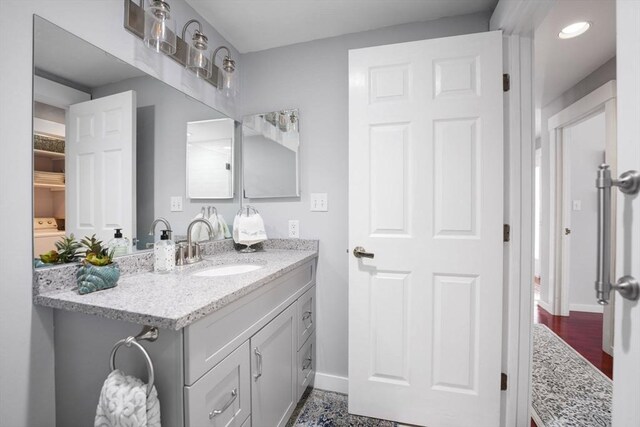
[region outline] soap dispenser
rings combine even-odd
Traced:
[[[107,245],[109,252],[113,252],[113,257],[118,257],[129,253],[129,241],[126,237],[124,239],[120,227],[115,230],[114,238],[109,241]]]
[[[163,230],[159,241],[154,244],[154,270],[159,273],[166,273],[175,269],[175,243],[169,239],[169,230]]]

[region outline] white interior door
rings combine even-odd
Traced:
[[[617,98],[618,136],[617,140],[618,160],[618,173],[630,170],[640,170],[640,120],[640,81],[638,77],[640,70],[640,2],[634,1],[618,0],[616,4],[617,24]],[[640,306],[637,301],[624,300],[616,291],[614,362],[613,427],[640,426],[640,424],[640,312]],[[617,244],[616,269],[618,276],[629,275],[640,279],[640,197],[624,195],[615,189],[611,189],[617,193]]]
[[[438,426],[499,426],[503,272],[503,168],[502,37],[500,31],[375,47],[350,51],[349,238],[351,250],[360,245],[376,256],[372,259],[349,257],[349,409],[352,413],[418,425]]]
[[[67,234],[73,233],[77,239],[94,234],[106,243],[113,237],[115,228],[122,228],[124,236],[131,240],[136,234],[135,172],[136,96],[134,90],[71,105],[67,117],[66,162],[66,226]]]

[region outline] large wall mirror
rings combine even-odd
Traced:
[[[232,222],[241,202],[235,183],[239,182],[241,126],[221,113],[41,18],[35,16],[34,34],[34,259],[55,248],[55,242],[73,233],[77,240],[94,234],[106,243],[114,237],[114,229],[119,228],[131,244],[131,251],[148,249],[159,238],[161,225],[154,235],[149,235],[151,225],[158,216],[170,221],[175,240],[185,235],[189,222],[202,212],[209,214],[214,206],[227,223]]]
[[[273,198],[300,197],[299,172],[299,148],[300,144],[299,129],[300,116],[297,109],[288,109],[244,117],[242,123],[243,145],[243,178],[244,198]]]

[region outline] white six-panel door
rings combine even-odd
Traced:
[[[66,229],[68,235],[73,233],[77,239],[94,234],[106,243],[113,238],[115,228],[122,228],[123,235],[131,239],[136,236],[135,223],[136,212],[135,193],[135,169],[136,95],[133,90],[72,105],[67,116],[66,161]]]
[[[349,115],[349,230],[350,252],[358,245],[375,254],[373,259],[349,257],[349,409],[352,413],[418,425],[438,426],[499,426],[501,367],[503,176],[502,44],[500,31],[485,33],[352,50],[349,55]]]

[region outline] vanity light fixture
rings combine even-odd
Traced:
[[[215,87],[227,97],[233,97],[237,91],[236,86],[235,62],[231,57],[230,51],[226,46],[222,46],[210,55],[208,53],[208,38],[203,34],[201,23],[195,19],[189,20],[183,28],[182,37],[176,35],[175,23],[170,14],[170,7],[166,0],[150,0],[149,11],[144,10],[144,1],[124,0],[124,28],[145,41],[145,45],[160,53],[163,53]],[[195,32],[190,43],[185,40],[187,27],[193,23],[198,23],[198,28]],[[221,70],[215,64],[215,55],[223,48],[227,53],[223,60]]]
[[[591,23],[587,21],[580,21],[571,24],[565,27],[559,32],[558,37],[561,39],[568,39],[573,38],[579,36],[583,34],[590,29]]]
[[[202,32],[202,25],[197,19],[190,19],[184,26],[182,32],[182,39],[185,40],[187,28],[194,23],[198,25],[198,29],[196,29],[192,37],[192,42],[189,46],[185,67],[194,73],[199,77],[206,79],[212,76],[212,62],[209,58],[208,51],[208,39]]]
[[[235,60],[231,59],[231,54],[229,49],[225,46],[219,46],[212,54],[211,62],[215,65],[216,56],[220,50],[225,50],[226,54],[223,59],[221,68],[219,68],[218,86],[218,90],[228,97],[234,97],[237,88],[236,79],[234,72],[236,67],[235,64]]]
[[[149,8],[144,15],[144,42],[146,46],[158,52],[170,55],[175,53],[177,48],[176,43],[176,28],[175,21],[171,17],[169,4],[162,0],[151,0]],[[143,6],[142,0],[140,5]]]

